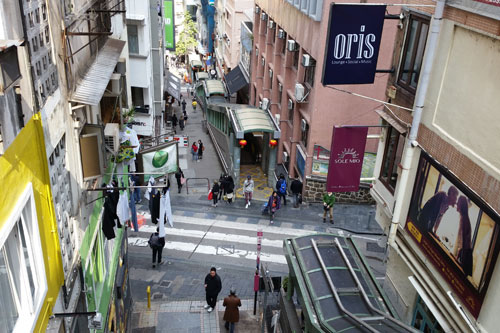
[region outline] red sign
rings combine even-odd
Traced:
[[[359,187],[361,173],[368,130],[368,127],[334,127],[333,132],[326,188],[328,192],[345,192],[358,191]]]

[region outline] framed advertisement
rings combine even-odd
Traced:
[[[408,215],[405,228],[418,245],[422,251],[443,277],[475,318],[477,318],[489,284],[499,250],[498,244],[500,216],[491,209],[483,200],[461,182],[452,174],[423,152],[420,159]]]

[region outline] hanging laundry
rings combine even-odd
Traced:
[[[164,198],[165,203],[165,207],[167,220],[170,226],[173,228],[173,216],[171,207],[170,196],[170,190],[167,190],[165,194],[165,200]]]
[[[155,184],[155,181],[153,177],[151,176],[150,176],[147,187],[147,191],[146,189],[144,196],[147,200],[150,200],[150,197],[153,190],[152,186]]]
[[[108,240],[115,238],[114,228],[116,224],[114,220],[118,220],[117,211],[117,206],[119,199],[119,194],[117,190],[106,190],[104,194],[105,194],[104,209],[102,217],[102,230],[105,236]],[[117,185],[114,180],[111,184],[107,185],[110,189]]]
[[[122,191],[119,196],[119,199],[117,207],[117,213],[119,220],[122,223],[117,225],[119,226],[117,227],[121,228],[121,224],[123,224],[128,220],[130,219],[130,215],[129,204],[128,195],[127,191]]]
[[[155,191],[152,193],[155,193],[151,196],[151,200],[150,203],[151,203],[150,207],[151,219],[152,223],[156,224],[158,223],[158,219],[160,215],[160,203],[161,195],[159,191]]]

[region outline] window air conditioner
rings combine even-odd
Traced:
[[[311,67],[315,65],[315,61],[310,55],[306,54],[305,53],[302,57],[302,65],[305,67]]]
[[[282,159],[283,163],[285,163],[289,161],[289,155],[288,153],[284,151],[282,155]]]
[[[282,83],[278,82],[278,89],[280,93],[283,91],[283,87]]]
[[[302,119],[301,122],[301,130],[302,132],[306,131],[307,127],[307,123],[305,119]]]
[[[113,73],[111,77],[111,90],[113,94],[120,94],[121,88],[121,74],[119,73]]]
[[[267,98],[263,98],[262,102],[260,103],[262,104],[261,107],[262,110],[267,110],[267,109],[269,106],[269,99]]]
[[[268,28],[273,29],[275,28],[275,22],[273,20],[269,20],[268,24]]]
[[[261,15],[261,20],[263,21],[267,20],[268,16],[267,14],[263,12]]]
[[[292,110],[293,108],[293,101],[290,99],[288,99],[288,103],[287,107],[288,105],[288,110]]]
[[[260,7],[256,6],[255,9],[255,13],[258,14],[260,13]]]
[[[278,32],[278,38],[280,39],[284,39],[285,37],[285,31],[283,29],[279,29]]]
[[[105,145],[111,152],[116,153],[118,153],[120,140],[119,139],[119,124],[115,123],[109,123],[105,125],[104,134],[104,141]]]
[[[301,84],[300,83],[296,83],[295,86],[295,99],[298,101],[302,101],[304,97],[305,91],[305,87]]]
[[[287,47],[288,51],[292,52],[296,51],[296,42],[293,40],[289,39],[288,42]]]
[[[272,80],[273,74],[273,73],[272,69],[269,69],[269,76]]]

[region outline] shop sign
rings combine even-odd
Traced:
[[[483,201],[453,175],[423,152],[420,160],[405,228],[418,245],[423,253],[447,282],[474,317],[478,317],[491,277],[498,256],[499,246],[498,242],[500,217]]]
[[[178,147],[177,142],[173,143],[168,143],[146,150],[140,152],[140,164],[139,168],[145,173],[144,179],[147,180],[151,176],[155,178],[167,174],[176,172],[178,163],[178,153],[177,151]]]
[[[327,38],[327,44],[322,80],[323,85],[344,84],[368,84],[374,81],[379,49],[386,9],[386,5],[356,4],[331,4]]]
[[[360,179],[363,163],[368,127],[339,127],[335,126],[333,130],[329,164],[326,187],[328,192],[350,192],[359,190]]]

